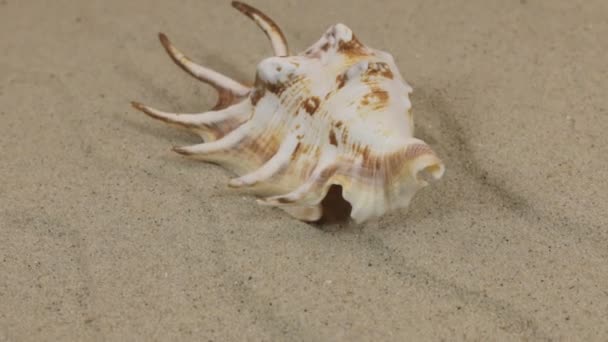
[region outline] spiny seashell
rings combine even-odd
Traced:
[[[179,114],[163,112],[134,102],[133,106],[154,118],[199,134],[205,142],[197,145],[173,148],[175,152],[194,158],[223,165],[240,176],[229,181],[230,187],[245,188],[260,197],[259,203],[279,207],[298,219],[311,222],[320,219],[323,213],[322,201],[332,185],[342,186],[342,197],[352,205],[351,217],[358,222],[381,215],[390,210],[406,207],[417,190],[426,185],[423,174],[439,179],[444,171],[444,165],[425,142],[413,137],[413,121],[408,94],[413,90],[402,78],[391,55],[363,45],[343,23],[332,26],[319,40],[303,53],[291,56],[283,33],[272,20],[255,8],[235,1],[233,6],[256,22],[270,39],[275,56],[262,60],[257,67],[254,86],[250,87],[193,62],[173,46],[164,34],[159,35],[161,43],[176,64],[196,78],[213,86],[219,92],[219,99],[212,111],[198,114]]]

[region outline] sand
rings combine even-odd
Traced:
[[[370,1],[255,1],[283,27],[292,48],[299,50],[314,42],[329,25],[339,22],[348,24],[365,44],[392,52],[404,77],[415,89],[412,97],[418,136],[431,144],[448,166],[444,179],[418,194],[409,208],[361,225],[345,222],[317,226],[295,221],[280,210],[258,206],[252,198],[225,190],[230,174],[216,166],[188,160],[170,152],[170,146],[199,142],[197,137],[168,128],[129,108],[133,99],[163,109],[187,112],[208,110],[216,100],[213,90],[179,70],[166,55],[155,36],[161,30],[194,59],[241,80],[252,80],[255,64],[272,52],[259,28],[224,1],[31,1],[1,0],[0,9],[0,341],[85,340],[308,341],[529,340],[606,341],[608,337],[608,101],[608,2],[601,0],[575,1],[529,0],[385,1],[381,7]]]

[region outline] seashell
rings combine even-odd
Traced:
[[[322,201],[332,186],[341,186],[343,198],[353,207],[349,215],[357,222],[380,216],[391,210],[407,207],[414,194],[427,184],[424,178],[439,179],[444,172],[444,165],[427,144],[413,136],[413,119],[409,97],[412,89],[402,78],[390,54],[363,45],[346,25],[338,24],[330,27],[316,43],[302,53],[290,55],[284,35],[270,18],[251,6],[235,1],[232,5],[253,20],[270,39],[274,55],[261,61],[257,67],[254,86],[250,87],[205,67],[196,64],[174,47],[164,34],[159,34],[160,41],[175,63],[194,77],[214,87],[219,94],[217,103],[211,111],[197,114],[182,114],[168,113],[134,102],[134,107],[152,117],[173,126],[199,134],[205,141],[201,144],[173,148],[177,153],[197,159],[222,165],[239,176],[229,181],[229,187],[245,189],[256,195],[260,204],[278,207],[300,220],[315,221],[323,216]]]

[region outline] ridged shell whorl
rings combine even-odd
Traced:
[[[245,189],[260,197],[259,203],[282,208],[296,218],[307,221],[317,221],[324,214],[321,202],[332,185],[342,186],[342,197],[352,205],[351,216],[358,222],[382,215],[390,210],[407,207],[415,192],[427,184],[420,173],[428,174],[438,180],[444,172],[444,166],[428,145],[413,136],[413,121],[408,94],[413,90],[402,78],[390,54],[363,45],[346,25],[337,24],[328,29],[319,41],[300,54],[290,55],[283,35],[277,25],[265,15],[252,7],[236,1],[232,5],[254,20],[270,38],[275,55],[259,63],[252,88],[192,62],[174,47],[164,35],[160,35],[162,44],[175,62],[192,75],[218,89],[219,100],[213,111],[197,114],[177,114],[164,112],[136,103],[136,108],[155,118],[199,134],[206,141],[198,145],[174,148],[176,152],[198,159],[221,164],[239,176],[230,181],[229,186]]]

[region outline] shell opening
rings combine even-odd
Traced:
[[[323,200],[321,201],[322,211],[323,215],[318,222],[322,224],[344,222],[348,220],[352,211],[352,207],[350,203],[344,199],[342,192],[342,186],[337,184],[332,184]]]

